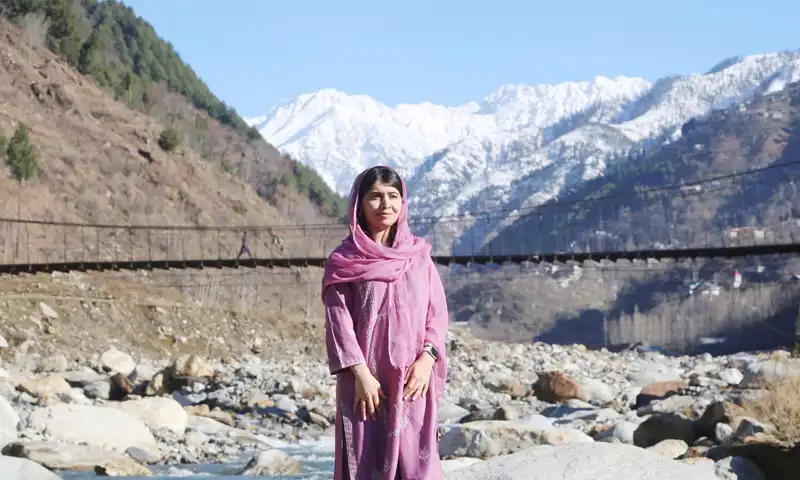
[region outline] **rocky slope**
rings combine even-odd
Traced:
[[[206,271],[71,273],[7,276],[0,277],[0,332],[14,349],[0,352],[0,358],[24,368],[26,356],[58,352],[69,359],[80,359],[88,352],[114,346],[151,358],[167,358],[186,353],[202,353],[216,357],[257,352],[267,358],[282,358],[304,352],[319,352],[324,338],[321,317],[321,304],[317,298],[321,271],[309,268],[307,272],[275,271],[270,269]]]

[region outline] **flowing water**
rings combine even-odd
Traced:
[[[311,442],[295,444],[288,444],[280,449],[299,461],[301,468],[301,475],[288,477],[269,477],[272,480],[328,480],[333,478],[334,460],[334,447],[333,438],[326,438],[316,442]],[[264,479],[268,477],[240,476],[236,475],[252,457],[247,456],[234,463],[206,465],[184,465],[168,467],[160,466],[154,466],[150,467],[155,477],[124,477],[129,480],[166,480],[183,479],[195,477],[205,480],[245,480]],[[91,472],[57,472],[66,480],[82,480],[98,478]]]

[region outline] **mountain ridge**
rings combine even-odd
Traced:
[[[351,108],[350,97],[336,90],[336,104],[314,104],[314,95],[303,96],[304,103],[283,103],[272,111],[285,120],[291,108],[291,136],[286,135],[290,128],[277,132],[275,119],[260,118],[259,131],[278,147],[290,152],[298,160],[312,164],[324,179],[340,191],[348,190],[354,174],[372,164],[387,164],[398,169],[408,182],[412,215],[427,217],[447,216],[494,208],[501,204],[510,210],[534,206],[558,196],[562,190],[603,175],[609,165],[633,152],[642,152],[679,139],[683,123],[712,111],[745,104],[762,95],[782,89],[793,80],[800,79],[800,50],[735,57],[724,60],[706,73],[668,76],[653,82],[634,77],[597,77],[592,81],[540,86],[505,85],[478,101],[455,107],[403,105],[402,114],[407,116],[416,109],[417,122],[409,127],[390,123],[400,117],[387,110],[373,118],[368,115],[385,107],[363,95],[357,96],[358,108]],[[458,235],[471,227],[467,223],[435,240],[439,246],[458,244]],[[509,224],[501,218],[476,238],[469,238],[469,243],[481,242]],[[410,128],[430,134],[425,137],[405,134]],[[449,111],[450,121],[434,116]],[[308,122],[309,113],[314,113],[313,123]],[[420,234],[435,234],[429,228]]]
[[[665,239],[670,239],[671,248],[728,244],[740,241],[769,241],[790,241],[800,228],[796,182],[800,177],[800,167],[797,163],[800,150],[800,133],[797,129],[800,113],[800,81],[789,84],[783,89],[758,98],[746,106],[713,111],[702,117],[694,118],[682,126],[681,139],[655,149],[647,155],[634,156],[620,162],[606,175],[584,183],[553,201],[544,203],[534,214],[521,216],[484,247],[484,252],[500,253],[512,242],[520,249],[526,251],[570,250],[574,247],[602,251],[626,248],[664,248]],[[624,209],[617,203],[600,199],[624,199]],[[548,232],[562,232],[563,238],[551,237]],[[683,188],[663,189],[670,185],[688,185]],[[732,233],[744,227],[745,234]]]
[[[283,151],[314,167],[339,193],[345,194],[357,172],[370,165],[384,163],[396,168],[407,176],[430,154],[468,139],[518,130],[521,126],[539,126],[545,123],[554,110],[560,108],[569,112],[578,111],[589,100],[611,100],[620,93],[626,98],[635,96],[650,84],[644,79],[619,76],[613,79],[599,76],[592,81],[537,85],[506,84],[478,101],[448,107],[427,102],[390,107],[365,95],[350,95],[335,89],[325,89],[300,96],[293,100],[275,106],[265,116],[244,118],[248,124],[258,129],[265,138]],[[311,152],[304,153],[291,146],[308,138]],[[342,116],[341,124],[335,128],[323,122],[338,114]],[[615,80],[622,83],[620,90],[608,90],[609,85],[615,85]],[[523,102],[512,103],[509,98],[523,98]],[[384,155],[369,155],[380,150],[384,150]],[[385,142],[379,135],[394,137]],[[331,171],[339,171],[335,179]],[[396,125],[386,124],[394,120]]]
[[[720,62],[704,74],[673,75],[651,82],[639,77],[597,75],[591,80],[550,84],[508,84],[502,85],[479,100],[453,106],[438,105],[430,102],[422,102],[414,104],[400,103],[393,107],[363,94],[350,94],[334,88],[326,88],[313,92],[302,94],[293,99],[285,100],[272,107],[265,115],[243,118],[252,127],[256,127],[268,139],[276,137],[273,142],[278,149],[294,154],[290,145],[306,137],[313,127],[319,128],[321,123],[333,108],[341,108],[344,102],[353,102],[363,110],[354,109],[344,112],[346,114],[369,113],[370,109],[379,109],[394,112],[401,116],[410,109],[419,108],[426,113],[430,110],[451,112],[456,115],[494,114],[501,110],[499,106],[508,106],[513,98],[530,99],[528,93],[545,94],[555,90],[578,91],[605,88],[621,85],[621,93],[638,87],[646,90],[637,95],[627,95],[631,99],[636,100],[646,95],[670,94],[669,87],[682,80],[691,83],[694,79],[716,74],[737,65],[742,65],[746,68],[756,67],[754,63],[767,61],[787,55],[797,58],[797,52],[771,53],[731,57]],[[525,110],[530,102],[512,109],[512,113],[499,124],[488,129],[490,134],[519,130],[532,125],[530,110]],[[424,160],[438,151],[453,146],[476,135],[460,135],[431,152],[415,159],[415,165],[422,164]],[[319,101],[323,101],[323,108],[317,107],[313,122],[297,116],[312,104]],[[608,119],[615,123],[630,120],[646,112],[619,112],[616,118]],[[295,127],[290,136],[284,132],[288,122],[304,124],[302,129]],[[592,101],[582,101],[581,107],[570,111],[579,111],[596,103]],[[536,125],[552,125],[555,121],[548,119],[532,122]],[[403,161],[388,162],[378,159],[371,163],[387,163],[402,167]],[[313,164],[318,161],[299,155],[299,160],[307,164]],[[349,187],[349,182],[343,182],[339,191],[344,195]],[[521,111],[526,113],[524,122],[516,120],[521,116]],[[725,106],[722,102],[714,106],[721,109]],[[544,115],[540,109],[534,111],[536,115]],[[732,101],[727,95],[722,101]],[[475,124],[483,129],[479,119]],[[561,98],[553,104],[562,104]],[[280,117],[281,122],[276,122],[275,116]]]

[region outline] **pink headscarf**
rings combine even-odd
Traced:
[[[401,292],[407,291],[405,283],[407,276],[410,282],[415,282],[415,275],[426,276],[430,273],[427,268],[410,268],[417,257],[430,255],[431,245],[422,238],[412,235],[407,220],[407,196],[406,187],[401,178],[403,204],[397,222],[393,247],[389,248],[378,244],[365,233],[358,224],[358,211],[360,200],[358,194],[366,170],[356,177],[350,193],[349,208],[350,235],[333,251],[326,262],[322,285],[323,303],[326,287],[341,282],[360,282],[374,280],[388,282],[393,301],[382,303],[383,307],[388,309],[387,314],[390,331],[398,332],[397,341],[391,342],[390,353],[390,362],[397,367],[407,367],[417,358],[419,345],[399,340],[407,333],[405,326],[411,321],[408,305],[417,299],[406,299]],[[441,358],[435,365],[431,381],[437,396],[437,401],[441,400],[446,382],[447,362],[443,337],[434,341]],[[423,278],[416,285],[424,284],[429,279]],[[441,304],[446,302],[442,297],[436,301]]]
[[[407,194],[405,184],[401,178],[403,204],[396,225],[396,230],[393,247],[387,247],[379,244],[370,238],[358,224],[358,211],[361,200],[358,196],[360,185],[368,169],[359,174],[354,181],[349,198],[349,222],[350,234],[331,254],[326,262],[322,286],[323,299],[326,288],[333,284],[343,282],[359,282],[373,280],[393,282],[402,276],[409,268],[413,259],[419,255],[428,255],[432,249],[424,239],[412,235],[408,223]]]

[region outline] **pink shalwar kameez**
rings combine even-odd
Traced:
[[[412,236],[408,227],[405,191],[393,249],[379,245],[365,235],[357,223],[356,206],[360,203],[357,194],[363,172],[354,183],[350,199],[350,235],[331,255],[326,264],[323,292],[326,314],[326,338],[330,372],[337,375],[336,447],[335,480],[441,480],[443,476],[438,451],[438,406],[445,386],[447,363],[444,345],[448,323],[447,305],[441,280],[430,256],[430,247],[423,239]],[[387,398],[381,400],[377,419],[361,420],[360,412],[354,411],[355,377],[349,368],[363,362],[380,383]],[[404,378],[409,368],[421,354],[425,343],[434,344],[440,356],[432,370],[427,395],[414,400],[402,398]]]

